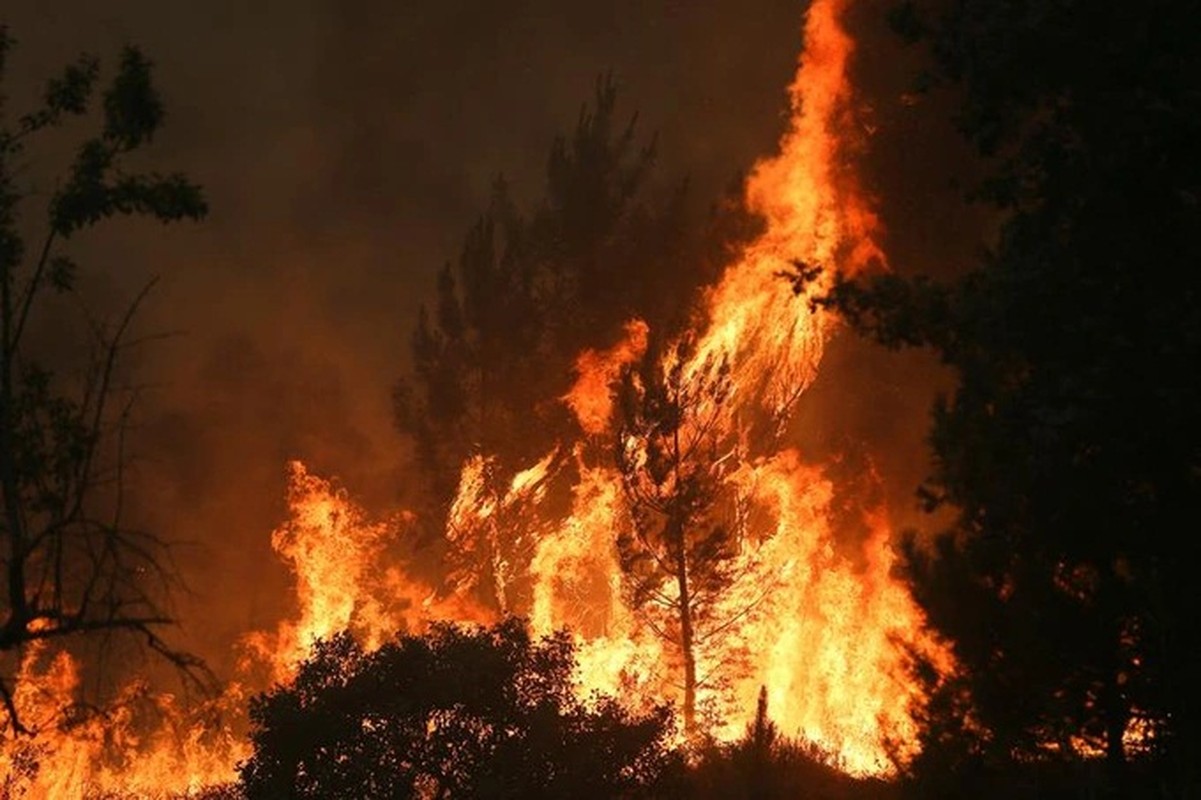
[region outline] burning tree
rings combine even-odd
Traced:
[[[85,315],[87,340],[79,347],[88,354],[82,378],[76,384],[56,374],[36,357],[35,319],[54,295],[75,295],[77,266],[60,248],[77,233],[113,216],[150,216],[164,222],[201,217],[207,211],[199,189],[182,176],[126,172],[122,162],[149,142],[162,120],[163,108],[151,81],[150,64],[137,49],[126,48],[116,75],[104,93],[100,132],[84,140],[58,189],[50,197],[45,233],[29,250],[17,209],[33,192],[18,186],[23,148],[34,135],[57,127],[69,117],[86,115],[100,73],[97,60],[83,56],[47,84],[41,107],[0,128],[0,550],[0,654],[19,652],[32,643],[96,633],[124,632],[143,637],[150,647],[190,673],[199,663],[168,646],[156,631],[171,622],[157,591],[171,582],[164,543],[157,535],[129,527],[122,514],[125,485],[125,440],[135,392],[121,382],[116,368],[133,316],[150,288],[149,284],[113,324]],[[2,678],[0,690],[12,727],[21,731],[12,678]],[[12,41],[0,27],[0,78]]]
[[[556,399],[570,387],[573,362],[580,350],[616,335],[626,321],[635,316],[665,329],[680,315],[705,277],[719,267],[724,248],[748,226],[742,207],[721,207],[705,225],[694,224],[683,185],[661,198],[648,185],[657,156],[655,140],[639,141],[636,114],[623,122],[618,113],[618,92],[612,80],[601,78],[571,133],[556,138],[548,155],[543,198],[530,209],[519,207],[503,179],[496,182],[489,206],[467,233],[455,264],[447,263],[438,275],[435,300],[422,310],[410,338],[413,373],[399,380],[394,391],[395,425],[413,440],[417,463],[429,483],[423,502],[431,502],[434,525],[442,523],[461,480],[462,465],[478,455],[490,458],[486,490],[503,495],[507,479],[573,433],[570,419]]]
[[[598,81],[593,106],[582,111],[573,136],[556,138],[547,164],[545,201],[531,215],[516,206],[503,179],[497,181],[489,207],[466,236],[456,265],[448,264],[438,273],[437,299],[431,311],[423,310],[410,340],[415,375],[398,383],[395,394],[397,427],[414,438],[419,463],[428,473],[437,502],[449,503],[463,462],[479,453],[498,454],[506,464],[526,462],[545,450],[567,423],[558,406],[542,402],[565,389],[571,357],[588,338],[615,328],[631,310],[622,306],[636,295],[629,279],[652,271],[626,250],[641,238],[659,241],[671,239],[662,225],[656,237],[635,235],[642,216],[638,211],[644,180],[654,161],[654,145],[638,145],[633,118],[622,128],[616,117],[616,90],[611,81]]]
[[[731,511],[722,482],[731,464],[736,463],[737,449],[723,423],[730,386],[728,370],[724,364],[708,364],[701,379],[688,379],[684,372],[689,349],[686,342],[675,345],[662,359],[653,351],[638,364],[625,370],[621,391],[621,420],[618,427],[617,460],[633,520],[631,529],[619,534],[617,545],[622,570],[629,580],[634,605],[658,635],[678,646],[683,672],[683,717],[686,731],[696,732],[697,692],[703,676],[698,675],[698,654],[706,640],[731,623],[716,610],[716,601],[738,576],[734,565],[740,542],[738,513]]]

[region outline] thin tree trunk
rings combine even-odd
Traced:
[[[8,613],[4,622],[4,638],[13,640],[0,642],[5,647],[18,642],[23,631],[26,600],[24,580],[25,540],[20,505],[20,488],[14,460],[13,421],[13,360],[15,344],[12,340],[12,285],[10,268],[5,268],[0,280],[0,335],[3,344],[0,354],[0,496],[4,505],[4,520],[8,541],[7,555],[8,569]]]
[[[674,529],[669,532],[669,540],[675,543],[675,556],[676,578],[679,600],[681,639],[680,643],[684,666],[684,724],[686,736],[691,738],[695,732],[696,674],[692,610],[688,573],[688,549],[686,545],[686,527],[681,508],[677,507],[668,522]],[[672,436],[675,483],[678,492],[682,482],[680,428],[678,424],[674,427]],[[678,390],[674,398],[675,406],[679,406],[680,398]]]
[[[681,547],[676,559],[676,579],[679,596],[679,603],[681,639],[680,643],[684,666],[684,705],[683,709],[685,733],[690,738],[695,732],[696,688],[696,667],[694,649],[694,637],[691,602],[685,553]]]

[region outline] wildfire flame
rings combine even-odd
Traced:
[[[724,404],[712,414],[722,439],[735,443],[719,472],[721,487],[737,500],[740,536],[730,566],[736,578],[720,596],[715,617],[726,621],[696,647],[697,701],[719,740],[736,738],[754,713],[759,688],[767,687],[770,713],[783,732],[816,741],[848,773],[884,774],[916,750],[913,711],[923,698],[905,670],[908,650],[941,654],[906,588],[892,577],[891,532],[883,509],[864,511],[868,538],[850,547],[837,543],[829,512],[834,489],[821,470],[779,439],[794,404],[815,378],[834,321],[805,301],[782,275],[821,267],[809,291],[821,291],[834,273],[851,274],[884,257],[876,243],[877,221],[851,167],[855,127],[847,69],[854,45],[838,22],[846,0],[814,0],[805,16],[805,48],[790,92],[792,119],[776,157],[759,162],[746,184],[746,201],[767,225],[706,293],[687,349],[672,350],[675,369],[687,385],[729,382]],[[562,400],[577,416],[583,439],[561,445],[526,470],[498,483],[496,461],[482,453],[466,462],[445,537],[457,556],[441,593],[408,575],[398,554],[409,520],[405,515],[374,522],[329,483],[292,464],[289,494],[291,518],[272,535],[272,545],[297,576],[297,614],[271,631],[246,636],[243,681],[216,702],[221,709],[244,709],[248,689],[289,678],[314,641],[349,627],[371,648],[393,634],[438,619],[484,623],[496,615],[472,601],[483,590],[502,613],[524,614],[537,634],[568,628],[578,640],[580,691],[620,692],[630,702],[679,699],[678,647],[631,601],[613,535],[633,525],[620,473],[596,442],[616,441],[614,389],[623,369],[646,356],[647,324],[632,320],[623,340],[609,350],[584,352],[577,361],[578,381]],[[77,692],[78,670],[68,654],[37,646],[24,654],[15,704],[39,735],[12,739],[0,753],[0,771],[11,775],[4,789],[13,796],[58,797],[110,791],[186,792],[232,780],[248,748],[230,726],[213,726],[164,698],[154,698],[164,732],[139,736],[136,718],[64,717]],[[767,419],[773,435],[752,440],[748,421]],[[551,484],[569,481],[568,502],[550,503]]]
[[[10,738],[0,750],[0,797],[37,800],[94,796],[162,796],[167,793],[183,795],[233,781],[235,764],[251,755],[244,733],[235,723],[244,713],[247,696],[240,684],[230,684],[221,696],[199,704],[183,704],[170,694],[151,693],[142,680],[127,684],[113,703],[101,711],[78,704],[79,666],[67,651],[52,652],[44,641],[26,648],[15,683],[14,704],[30,734]]]
[[[805,48],[789,93],[792,111],[791,126],[781,140],[779,156],[758,162],[746,185],[747,206],[767,220],[766,230],[725,273],[707,297],[707,322],[686,375],[697,379],[706,364],[726,362],[734,369],[733,385],[744,403],[759,402],[775,414],[783,414],[815,378],[831,322],[825,315],[810,310],[807,303],[798,301],[779,277],[797,264],[825,268],[825,278],[814,285],[821,289],[833,271],[852,274],[883,254],[873,239],[878,223],[850,168],[851,91],[846,72],[854,44],[837,21],[846,4],[843,0],[827,0],[811,4],[805,21]]]
[[[389,522],[374,522],[327,481],[309,474],[303,465],[295,461],[290,465],[289,496],[290,520],[272,534],[272,547],[296,575],[297,620],[282,622],[274,633],[254,632],[243,639],[247,651],[244,669],[253,669],[255,662],[267,665],[274,683],[289,680],[314,643],[344,630],[351,630],[372,649],[397,632],[414,626],[431,591],[407,575],[394,558],[388,558],[388,547],[409,521],[404,514]]]
[[[839,551],[829,521],[832,484],[794,450],[776,445],[759,454],[747,445],[723,481],[751,512],[731,571],[740,576],[721,596],[714,618],[729,620],[707,643],[697,647],[698,701],[719,724],[711,732],[725,740],[739,736],[752,715],[760,686],[768,687],[770,713],[784,732],[819,742],[848,772],[886,774],[893,767],[889,756],[912,756],[917,732],[911,714],[922,697],[905,670],[908,647],[933,655],[941,653],[905,588],[889,575],[893,562],[887,516],[879,510],[864,512],[871,534],[856,554]],[[670,363],[690,386],[716,382],[719,369],[729,387],[723,408],[704,414],[725,428],[718,437],[745,443],[744,420],[765,415],[781,429],[794,402],[814,380],[833,321],[801,299],[783,277],[799,266],[823,268],[810,292],[827,286],[832,273],[852,274],[883,255],[874,240],[877,222],[849,164],[848,142],[853,123],[847,68],[853,44],[837,21],[845,3],[832,0],[811,5],[805,23],[806,47],[790,92],[793,116],[777,157],[758,163],[746,186],[747,204],[767,220],[765,231],[705,294],[702,323],[687,334],[693,343],[682,363]],[[528,615],[537,633],[566,627],[577,635],[581,653],[580,681],[585,689],[619,690],[624,697],[679,698],[675,647],[629,601],[614,545],[614,532],[630,525],[619,473],[601,459],[588,463],[588,447],[575,445],[578,476],[570,515],[559,524],[544,529],[526,569],[533,586]],[[565,399],[586,435],[613,438],[613,390],[619,370],[646,351],[647,326],[637,322],[628,325],[626,338],[608,351],[586,351],[577,361],[578,381]],[[478,465],[467,465],[451,521],[458,530],[478,530],[498,506],[477,496]],[[512,572],[523,560],[517,547],[497,555]],[[667,581],[657,590],[672,593]]]
[[[905,671],[907,646],[933,654],[939,647],[924,630],[921,614],[903,586],[889,576],[893,560],[886,516],[876,510],[866,521],[873,532],[858,554],[839,552],[828,522],[832,485],[790,448],[744,457],[742,465],[724,479],[754,512],[733,571],[742,576],[722,595],[716,617],[734,621],[698,650],[698,676],[712,676],[701,688],[699,704],[713,708],[719,738],[733,738],[745,730],[760,686],[768,687],[770,711],[783,731],[819,742],[851,773],[888,772],[888,746],[899,744],[901,757],[912,754],[916,732],[910,712],[921,698]],[[820,290],[833,272],[852,274],[883,255],[874,240],[877,222],[851,168],[847,148],[852,98],[846,74],[853,44],[837,22],[843,2],[814,2],[806,18],[804,55],[790,91],[794,118],[776,157],[759,163],[747,183],[746,202],[768,222],[765,230],[705,295],[703,323],[688,334],[696,341],[680,368],[685,384],[713,382],[716,370],[724,369],[730,392],[719,418],[726,439],[743,440],[740,421],[764,413],[782,426],[794,402],[814,380],[833,321],[800,298],[783,278],[797,264],[824,268],[814,288]],[[566,626],[579,636],[582,652],[581,682],[589,688],[637,687],[654,698],[675,697],[671,647],[627,604],[611,533],[628,524],[619,475],[610,467],[582,465],[571,516],[544,536],[529,567],[534,584],[531,622],[540,633]],[[618,368],[645,350],[646,327],[633,324],[623,342],[605,353],[585,353],[578,361],[579,380],[567,398],[586,434],[611,433],[611,395]],[[457,505],[458,525],[487,506]]]

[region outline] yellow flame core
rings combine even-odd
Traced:
[[[721,372],[730,386],[717,420],[738,451],[720,470],[721,485],[737,498],[742,530],[730,569],[737,577],[720,596],[712,618],[723,621],[697,647],[698,705],[718,739],[738,738],[753,715],[760,686],[768,688],[770,714],[785,733],[818,742],[848,773],[887,774],[894,768],[888,755],[911,756],[917,744],[912,712],[923,699],[905,670],[907,648],[947,660],[903,586],[889,575],[894,559],[886,515],[876,510],[864,519],[872,534],[849,551],[837,545],[830,523],[831,483],[792,449],[751,453],[741,424],[766,415],[780,432],[792,406],[816,376],[831,322],[782,276],[818,266],[817,292],[837,273],[851,274],[882,255],[875,242],[877,222],[850,166],[855,133],[847,71],[853,44],[838,22],[846,0],[814,0],[806,14],[804,51],[791,89],[792,119],[776,157],[758,163],[746,186],[746,202],[767,221],[765,228],[704,295],[702,314],[678,370],[686,382],[702,385]],[[476,595],[489,594],[501,611],[524,614],[538,634],[568,627],[578,640],[580,692],[614,692],[633,704],[679,700],[679,649],[652,616],[632,605],[614,538],[633,524],[619,473],[587,441],[555,450],[525,471],[503,480],[493,459],[481,454],[465,463],[445,538],[457,555],[445,578],[454,591],[441,595],[406,573],[398,552],[408,520],[373,521],[329,483],[292,464],[289,491],[290,519],[272,535],[272,546],[296,575],[297,613],[273,630],[245,637],[245,679],[209,706],[203,719],[133,685],[129,704],[139,691],[159,709],[159,729],[142,725],[130,714],[64,723],[63,713],[78,693],[78,669],[67,654],[31,646],[23,657],[15,702],[38,737],[9,739],[0,752],[4,789],[14,797],[66,797],[108,791],[185,792],[233,779],[236,762],[248,754],[245,740],[212,720],[244,714],[247,687],[288,680],[314,641],[349,628],[369,647],[432,620],[485,622],[496,615],[475,605]],[[564,398],[590,441],[615,437],[612,390],[622,368],[645,355],[647,325],[633,320],[618,346],[580,355],[577,383]],[[573,478],[567,512],[550,511],[548,484],[563,474]],[[670,599],[673,587],[666,581],[658,590]]]
[[[396,555],[388,551],[407,521],[403,514],[390,522],[374,522],[327,481],[308,473],[301,462],[290,463],[289,494],[290,519],[272,534],[272,547],[295,574],[298,619],[282,622],[274,633],[256,632],[244,638],[249,666],[254,660],[267,665],[273,682],[287,681],[315,643],[349,628],[371,649],[424,616],[424,599],[433,593],[406,574]]]

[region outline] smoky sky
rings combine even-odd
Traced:
[[[162,277],[139,320],[140,331],[173,333],[131,354],[131,367],[145,387],[140,410],[138,513],[167,536],[186,542],[178,557],[192,590],[178,601],[187,639],[222,667],[237,633],[274,624],[288,579],[269,553],[269,532],[283,516],[285,461],[301,457],[320,473],[337,476],[370,505],[383,508],[403,497],[405,446],[390,425],[389,389],[406,366],[408,332],[442,262],[451,258],[501,172],[525,202],[537,199],[551,139],[570,129],[600,74],[611,74],[620,88],[619,111],[637,116],[643,138],[658,135],[657,180],[667,183],[688,177],[697,202],[707,202],[758,157],[770,154],[786,122],[786,92],[798,55],[804,4],[790,0],[618,0],[569,4],[560,0],[356,2],[327,1],[166,3],[148,0],[19,2],[0,11],[17,41],[6,82],[10,108],[32,97],[42,81],[78,52],[89,50],[111,65],[125,42],[139,45],[154,62],[168,117],[142,165],[186,172],[205,187],[212,213],[202,224],[168,227],[125,221],[82,237],[71,249],[92,275],[88,289],[115,307],[152,274]],[[964,257],[971,243],[958,200],[961,156],[943,116],[900,101],[916,63],[884,29],[878,3],[865,2],[854,19],[862,37],[858,64],[869,142],[867,183],[879,197],[895,266],[948,267]],[[889,359],[865,346],[847,344],[832,353],[856,378],[818,381],[809,421],[826,408],[860,408],[851,431],[886,442],[903,477],[894,493],[904,502],[923,467],[921,422],[937,370],[926,360]],[[826,423],[813,438],[817,450],[842,436]]]

